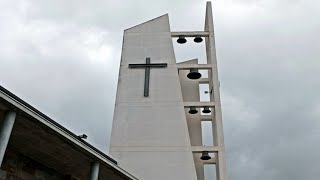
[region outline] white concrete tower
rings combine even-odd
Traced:
[[[204,31],[190,32],[171,32],[168,15],[164,15],[128,29],[124,31],[123,45],[113,123],[111,139],[110,154],[118,161],[121,166],[142,180],[204,180],[204,164],[215,164],[217,180],[226,180],[223,132],[217,66],[214,37],[211,2],[207,2],[205,26]],[[172,39],[178,37],[205,37],[207,64],[199,64],[197,59],[177,64],[173,48]],[[213,135],[213,146],[202,146],[201,121],[212,121]],[[210,88],[210,101],[200,103],[199,84],[208,84]],[[186,77],[190,70],[204,69],[208,71],[208,78],[202,78],[193,80]],[[199,158],[206,152],[215,154],[210,160],[203,160]],[[199,113],[203,108],[211,110],[209,114]],[[196,109],[198,113],[194,114],[189,113],[190,108]]]

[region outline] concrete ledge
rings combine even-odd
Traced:
[[[192,146],[191,149],[193,153],[200,153],[204,151],[213,152],[217,152],[221,149],[217,146]]]
[[[202,108],[206,106],[210,107],[214,107],[215,105],[215,103],[213,102],[184,102],[184,107],[186,108],[190,108],[191,106],[195,107]]]
[[[199,69],[212,69],[212,65],[210,64],[177,64],[178,71],[179,70],[187,70],[192,68]]]
[[[217,152],[221,149],[217,146],[193,146],[189,147],[177,146],[113,146],[110,150],[110,152],[186,152],[190,151],[194,153],[200,153],[204,151],[208,151],[209,153],[216,152]]]
[[[171,32],[171,36],[174,37],[178,37],[182,35],[186,37],[195,37],[200,35],[202,37],[207,37],[209,36],[209,32],[203,31],[183,31],[179,32]]]
[[[199,82],[199,84],[209,84],[210,79],[208,78],[201,78],[197,80],[194,80]]]
[[[200,84],[209,84],[210,79],[208,78],[201,78],[199,79],[194,80],[190,79],[189,78],[190,81],[197,82]]]
[[[188,119],[191,119],[205,121],[212,121],[213,119],[213,115],[193,115],[189,114],[191,115],[187,116]]]
[[[203,160],[203,164],[216,164],[216,158],[212,158],[212,159],[204,161]]]
[[[190,147],[178,146],[114,146],[108,151],[111,152],[189,152],[191,151]]]

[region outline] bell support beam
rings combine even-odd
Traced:
[[[0,124],[0,166],[1,166],[4,156],[9,140],[13,127],[16,117],[16,112],[12,111],[9,111],[5,113],[5,117],[4,118]]]
[[[203,161],[204,166],[206,164],[216,164],[216,159],[217,158],[213,157],[209,160]]]
[[[198,81],[200,85],[201,84],[209,84],[209,80],[210,82],[209,78],[201,78],[193,81]]]
[[[193,115],[189,117],[187,117],[194,120],[207,121],[212,121],[213,117],[212,115]]]
[[[188,70],[193,68],[196,69],[205,69],[210,70],[212,69],[212,65],[210,64],[177,64],[178,71],[179,70]]]
[[[140,147],[138,146],[134,147],[130,147],[116,146],[115,149],[120,152],[150,152],[155,150],[159,152],[169,152],[172,150],[168,150],[168,147],[172,147],[173,148],[172,151],[176,151],[173,149],[177,149],[177,148],[181,151],[190,151],[194,153],[200,153],[204,151],[208,151],[208,152],[212,153],[220,151],[219,147],[215,146],[200,146],[182,147],[169,146],[155,147]]]
[[[184,107],[187,108],[193,107],[202,108],[206,106],[209,107],[215,107],[215,103],[213,102],[184,102]]]
[[[207,151],[211,153],[216,152],[218,152],[220,150],[219,147],[215,146],[192,146],[191,149],[193,153],[200,153],[204,151]]]
[[[174,37],[184,36],[185,37],[194,37],[198,36],[203,37],[207,37],[209,36],[209,32],[203,31],[182,31],[180,32],[171,32],[171,36]]]

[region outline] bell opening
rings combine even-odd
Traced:
[[[195,114],[198,113],[198,109],[197,111],[196,107],[190,107],[189,113],[191,114]]]
[[[211,113],[211,111],[209,107],[204,107],[203,111],[201,112],[206,113]]]
[[[194,42],[199,43],[201,43],[203,40],[201,36],[197,36],[194,38]]]
[[[197,79],[201,78],[202,75],[199,73],[197,69],[190,69],[190,73],[188,73],[187,77],[190,79]]]
[[[204,160],[210,160],[211,158],[209,155],[208,151],[203,151],[202,154],[201,158],[199,159]]]
[[[185,38],[185,36],[179,36],[178,40],[177,38],[177,43],[182,44],[186,43],[187,41]]]

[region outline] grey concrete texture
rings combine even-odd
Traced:
[[[140,179],[197,179],[192,153],[190,150],[190,142],[179,78],[171,38],[168,15],[164,15],[157,18],[129,29],[125,30],[122,54],[113,124],[112,130],[110,151],[111,155],[117,159],[122,167],[132,172]],[[146,57],[150,57],[152,63],[168,63],[168,67],[161,69],[152,69],[150,77],[150,97],[143,97],[144,79],[144,70],[140,69],[128,69],[128,63],[144,63]]]
[[[215,121],[212,124],[215,149],[215,155],[211,161],[216,164],[217,180],[226,180],[223,134],[220,102],[219,83],[217,72],[211,4],[208,1],[205,20],[206,42],[207,65],[209,86],[213,92],[210,96],[211,102],[200,102],[199,89],[199,81],[193,81],[185,77],[189,71],[183,70],[179,71],[176,63],[169,23],[168,15],[164,15],[157,18],[125,30],[119,74],[116,102],[112,129],[110,153],[119,160],[122,166],[135,173],[139,178],[148,179],[158,177],[162,179],[193,179],[204,180],[204,162],[200,159],[201,153],[206,149],[202,146],[201,113],[196,119],[188,113],[189,107],[196,106],[199,111],[201,107],[211,105],[214,113],[205,117]],[[129,63],[142,63],[144,58],[154,59],[158,63],[169,63],[167,68],[153,70],[150,80],[150,97],[143,97],[141,93],[144,87],[144,70],[131,69],[127,67]],[[185,63],[198,67],[198,59],[178,64],[181,68]],[[136,165],[137,157],[141,158],[142,165]],[[148,158],[152,158],[155,162],[151,164]],[[180,167],[172,171],[171,166]],[[163,173],[169,176],[164,177]],[[161,176],[156,175],[161,172]]]

